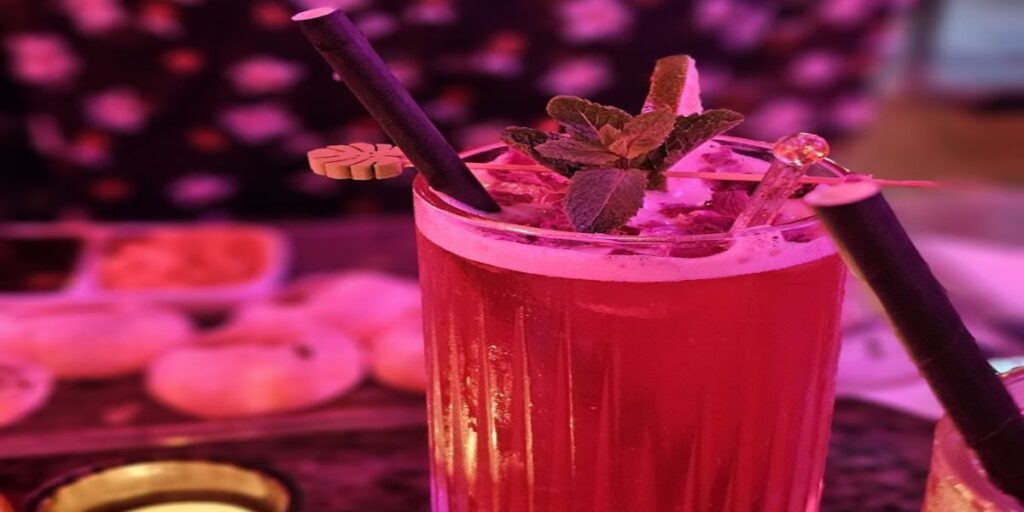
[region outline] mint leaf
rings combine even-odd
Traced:
[[[564,202],[565,212],[575,230],[581,232],[606,232],[627,222],[642,207],[647,179],[647,172],[637,169],[599,168],[576,173],[571,179]]]
[[[500,135],[500,139],[510,147],[525,154],[538,163],[566,177],[571,177],[581,166],[569,161],[546,157],[534,148],[544,143],[563,138],[558,134],[546,132],[532,128],[514,126],[505,128]]]
[[[656,171],[648,171],[648,177],[647,190],[654,190],[667,191],[667,178],[664,173]]]
[[[546,108],[548,115],[565,127],[569,134],[576,138],[586,140],[599,140],[599,128],[609,125],[621,130],[627,121],[633,119],[631,115],[620,109],[614,107],[601,105],[578,97],[565,95],[552,98],[548,103]]]
[[[619,138],[622,132],[617,128],[611,125],[604,125],[598,129],[599,141],[606,148],[613,144],[615,140]]]
[[[675,55],[658,59],[651,76],[649,90],[642,110],[646,112],[661,109],[667,109],[674,113],[679,112],[679,107],[682,102],[687,110],[694,111],[699,111],[699,85],[697,79],[694,60],[687,55]]]
[[[698,146],[740,124],[744,118],[741,114],[727,109],[712,109],[699,114],[676,117],[673,129],[662,146],[648,155],[642,163],[638,163],[639,167],[651,170],[662,171],[670,167]]]
[[[619,160],[619,156],[610,152],[596,141],[587,141],[565,138],[557,140],[552,140],[536,146],[534,149],[547,158],[588,165],[607,165]]]
[[[641,114],[627,122],[622,129],[621,136],[607,147],[610,151],[626,158],[632,159],[645,154],[659,147],[674,128],[675,116],[673,112],[666,110],[657,110]]]

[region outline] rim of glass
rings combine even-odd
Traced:
[[[422,176],[418,175],[414,178],[413,193],[433,210],[456,217],[462,222],[475,227],[543,238],[595,243],[596,242],[623,244],[657,244],[687,242],[719,241],[764,233],[773,233],[790,231],[808,227],[817,223],[817,219],[814,215],[786,223],[775,225],[753,227],[733,232],[705,234],[652,235],[618,235],[602,233],[583,233],[520,225],[488,217],[487,214],[456,206],[444,198],[441,194],[430,187]],[[752,152],[771,153],[772,143],[731,136],[718,136],[713,140],[731,148]],[[841,177],[850,174],[849,170],[829,158],[815,164],[814,169],[824,170],[827,175]],[[472,153],[474,149],[463,153]]]

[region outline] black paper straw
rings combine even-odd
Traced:
[[[293,16],[307,38],[379,124],[385,133],[401,148],[407,157],[433,188],[479,210],[494,212],[501,209],[471,173],[455,151],[387,67],[362,34],[341,11],[328,7],[304,11]]]
[[[868,181],[827,188],[821,187],[806,196],[806,202],[813,206],[839,246],[847,262],[859,272],[878,298],[912,358],[969,447],[973,449],[992,482],[1006,493],[1024,503],[1024,424],[1018,407],[993,368],[989,364],[940,284],[911,241],[877,186]]]

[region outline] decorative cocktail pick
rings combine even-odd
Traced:
[[[336,179],[351,179],[360,180],[383,179],[395,177],[401,174],[406,163],[404,155],[398,147],[387,144],[354,143],[347,145],[333,145],[312,150],[307,153],[310,168],[317,174]]]
[[[365,38],[344,14],[332,7],[313,9],[296,14],[292,19],[300,24],[304,34],[362,104],[378,122],[383,130],[404,152],[433,188],[479,210],[495,212],[501,209],[472,174],[455,151],[393,75]],[[368,176],[363,166],[349,171],[364,176]],[[345,174],[339,168],[338,175]]]
[[[804,198],[814,208],[840,247],[848,263],[858,270],[880,301],[913,360],[969,447],[973,449],[992,482],[1008,494],[1024,503],[1024,421],[1016,403],[988,362],[939,283],[911,241],[876,184],[869,182],[856,182],[829,187],[818,187]]]
[[[403,169],[413,165],[396,146],[385,144],[354,143],[345,145],[333,145],[311,150],[307,154],[311,170],[316,174],[335,179],[385,179],[400,176]],[[926,180],[903,180],[881,179],[865,174],[849,174],[842,177],[834,176],[814,176],[804,175],[799,180],[799,184],[826,185],[837,185],[853,181],[869,181],[879,186],[888,187],[933,188],[940,186],[938,182]],[[691,178],[718,181],[759,182],[765,178],[764,174],[754,173],[708,171],[690,171],[677,170],[663,172],[667,178]],[[487,162],[466,162],[467,167],[476,170],[486,170],[543,173],[553,172],[550,168],[537,164],[518,164]],[[342,156],[353,153],[358,154],[368,153],[365,158],[374,164],[373,175],[365,178],[358,178],[351,175],[352,169],[344,170],[351,164],[340,165],[340,162],[348,159]],[[499,142],[465,150],[459,157],[466,159],[507,146]],[[337,167],[326,165],[332,162],[339,162]],[[398,167],[395,167],[394,159],[398,159]],[[371,155],[369,147],[376,148]]]
[[[731,230],[740,230],[749,227],[769,224],[784,203],[801,185],[801,180],[811,166],[828,156],[829,150],[828,144],[822,137],[808,133],[797,133],[779,139],[772,147],[773,161],[751,198],[747,207],[737,218]]]

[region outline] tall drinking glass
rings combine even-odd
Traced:
[[[1024,512],[1024,507],[1014,499],[1001,491],[988,481],[980,464],[968,448],[948,417],[944,417],[937,423],[933,445],[931,464],[923,512]],[[1004,380],[1011,393],[1019,403],[1024,402],[1024,368],[1018,368],[1004,375]]]
[[[714,235],[622,236],[555,231],[500,222],[456,206],[418,179],[414,191],[430,385],[428,395],[434,512],[692,511],[808,511],[818,507],[833,400],[844,265],[813,217],[782,225]],[[734,150],[767,158],[766,144],[730,139]],[[827,161],[819,171],[839,171]]]

